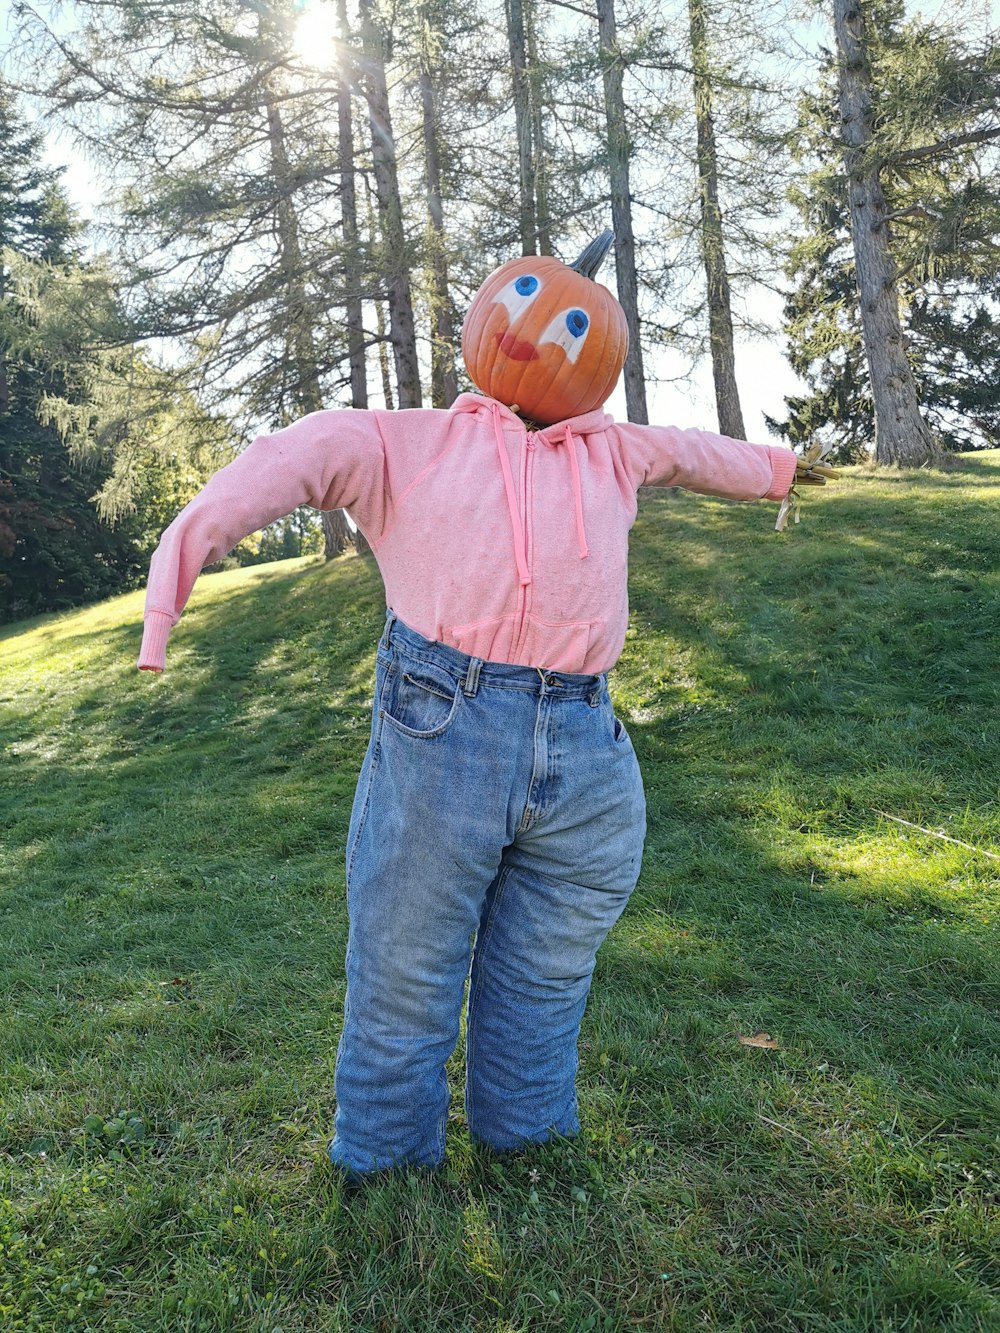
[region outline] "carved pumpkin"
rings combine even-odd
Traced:
[[[462,331],[462,353],[471,378],[479,390],[539,424],[551,424],[592,410],[604,404],[620,374],[627,347],[627,330],[624,312],[612,293],[593,279],[613,240],[613,232],[607,231],[589,245],[572,266],[552,257],[522,256],[503,265],[488,277],[473,298]]]

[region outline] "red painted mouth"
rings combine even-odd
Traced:
[[[500,350],[511,359],[522,361],[527,361],[538,359],[539,353],[531,342],[517,339],[509,329],[504,331],[498,331],[494,336]]]

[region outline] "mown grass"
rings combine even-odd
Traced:
[[[631,632],[612,687],[645,769],[650,827],[641,885],[602,950],[581,1040],[582,1137],[509,1160],[473,1149],[461,1118],[462,1043],[450,1062],[454,1101],[446,1168],[435,1176],[405,1175],[345,1198],[327,1165],[346,935],[343,852],[355,777],[363,755],[383,590],[364,560],[298,561],[203,577],[173,639],[164,677],[135,672],[142,595],[8,627],[0,636],[3,765],[0,793],[0,998],[0,1329],[57,1331],[360,1330],[993,1330],[1000,1328],[1000,852],[997,636],[1000,629],[1000,454],[913,475],[863,473],[806,497],[804,524],[781,537],[771,531],[775,506],[738,506],[682,495],[645,497],[633,539]],[[738,1039],[764,1030],[777,1048],[746,1048]]]

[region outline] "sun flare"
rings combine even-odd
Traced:
[[[296,55],[305,63],[318,68],[333,64],[336,58],[337,34],[337,12],[332,0],[307,0],[301,9],[296,21],[293,48]]]

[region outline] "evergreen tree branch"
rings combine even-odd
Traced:
[[[1000,137],[1000,126],[991,127],[958,135],[950,136],[933,144],[904,150],[889,156],[886,160],[886,166],[898,166],[910,162],[946,154],[959,147],[987,142]]]

